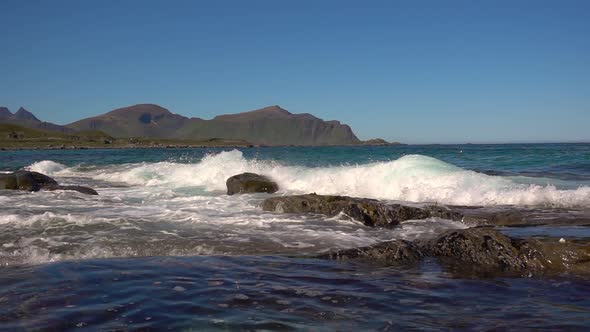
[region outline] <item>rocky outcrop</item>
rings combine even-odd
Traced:
[[[273,193],[278,191],[278,185],[273,181],[269,178],[265,176],[253,173],[243,173],[241,174],[235,175],[227,179],[226,183],[227,189],[227,194],[230,195],[245,193]]]
[[[57,190],[67,190],[76,191],[84,194],[93,195],[98,195],[98,193],[92,188],[81,186],[67,186],[59,185],[53,178],[37,172],[27,171],[16,171],[18,172],[4,174],[0,174],[0,189],[30,191],[34,192],[42,190],[52,191]]]
[[[432,239],[413,242],[397,240],[380,243],[373,246],[336,251],[316,256],[314,258],[342,260],[363,260],[385,265],[398,265],[418,262],[425,257],[431,257],[437,259],[442,266],[453,272],[463,275],[473,274],[477,275],[506,274],[517,276],[525,276],[567,272],[577,274],[590,275],[590,243],[571,241],[564,242],[554,238],[538,239],[520,239],[508,237],[492,227],[475,227],[466,229],[449,230]]]
[[[462,215],[442,206],[433,206],[416,207],[397,204],[391,204],[372,199],[350,197],[346,196],[335,196],[311,194],[304,195],[286,196],[268,198],[262,204],[262,210],[287,213],[314,213],[321,214],[332,217],[342,213],[369,226],[393,227],[404,221],[409,220],[424,219],[432,217],[436,217],[454,220],[461,220]]]

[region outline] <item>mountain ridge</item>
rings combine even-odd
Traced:
[[[27,110],[23,107],[19,107],[19,108],[14,114],[6,107],[0,107],[0,123],[19,125],[28,128],[46,130],[54,131],[64,133],[70,133],[75,131],[70,128],[52,123],[39,120],[35,115]]]
[[[99,115],[82,119],[63,126],[42,122],[22,107],[14,115],[6,107],[0,107],[0,122],[20,124],[26,127],[67,132],[99,130],[114,137],[138,137],[172,139],[241,139],[258,145],[336,145],[359,144],[360,141],[349,126],[336,120],[325,121],[309,113],[294,114],[278,105],[274,105],[240,113],[218,115],[209,120],[176,114],[157,104],[144,103],[118,108]]]

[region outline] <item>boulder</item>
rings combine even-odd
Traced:
[[[57,182],[53,179],[47,176],[37,172],[21,171],[16,171],[18,172],[4,174],[0,174],[0,189],[22,190],[29,191],[38,191],[44,187],[48,185],[57,185]]]
[[[226,183],[227,189],[227,194],[230,195],[244,193],[255,193],[259,192],[272,193],[278,191],[278,185],[273,181],[269,178],[265,176],[253,173],[243,173],[241,174],[235,175],[227,179]]]
[[[369,226],[394,227],[403,221],[429,218],[436,217],[454,220],[461,220],[462,215],[447,208],[442,206],[433,206],[417,207],[387,203],[372,199],[350,197],[346,196],[335,196],[311,194],[299,195],[267,198],[262,204],[262,210],[287,213],[317,213],[332,217],[342,213]]]
[[[27,171],[18,171],[13,173],[0,174],[0,189],[14,190],[33,191],[46,190],[50,191],[57,190],[71,190],[90,195],[99,195],[94,189],[82,186],[65,186],[59,185],[57,181],[46,175],[37,172]]]

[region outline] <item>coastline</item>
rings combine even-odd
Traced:
[[[361,147],[373,146],[377,147],[386,146],[406,146],[407,144],[398,143],[380,144],[361,144],[325,145],[275,145],[255,144],[242,140],[213,138],[208,140],[192,141],[162,140],[155,140],[147,138],[139,139],[115,139],[109,143],[88,141],[84,143],[92,143],[90,144],[75,144],[74,142],[54,141],[5,141],[0,140],[0,151],[42,150],[85,150],[108,149],[182,149],[205,148],[250,148],[273,147]]]

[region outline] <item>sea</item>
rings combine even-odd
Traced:
[[[156,149],[57,150],[0,151],[0,173],[24,169],[48,174],[62,184],[84,185],[98,190],[98,197],[69,191],[34,192],[0,190],[0,331],[390,331],[409,330],[586,331],[590,329],[590,277],[566,274],[546,276],[462,275],[444,268],[431,258],[410,266],[384,266],[369,262],[320,260],[312,256],[334,250],[366,246],[394,239],[416,240],[435,236],[446,230],[471,227],[465,222],[440,219],[410,220],[393,229],[372,228],[350,218],[264,212],[259,206],[266,197],[310,193],[355,196],[416,205],[432,203],[486,211],[527,211],[531,227],[500,227],[506,235],[521,237],[562,237],[568,240],[590,238],[590,144],[429,145]],[[267,175],[281,187],[276,194],[226,195],[226,178],[246,171]]]

